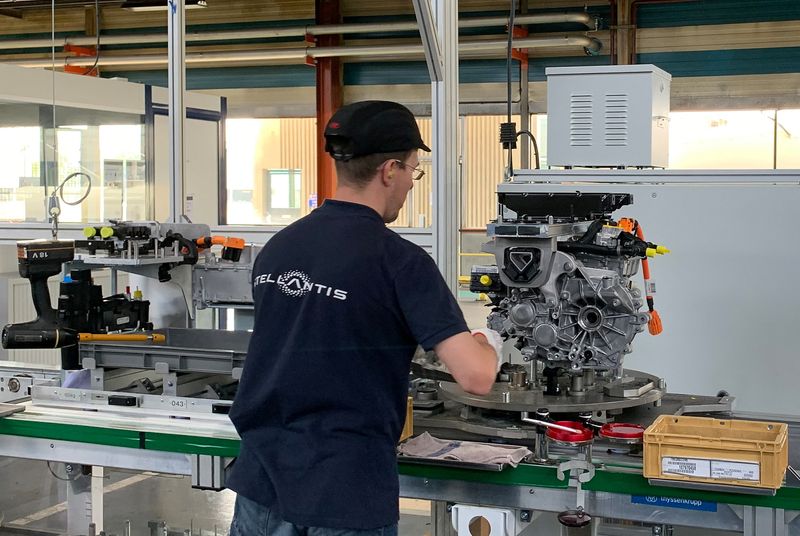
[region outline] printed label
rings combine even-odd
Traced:
[[[709,478],[711,473],[710,468],[710,460],[669,457],[662,457],[662,473],[667,474],[676,474],[690,476]]]
[[[675,508],[712,512],[717,512],[717,503],[709,501],[658,496],[631,496],[631,502],[635,504],[643,504],[653,506]]]
[[[711,478],[720,479],[746,480],[753,481],[760,481],[760,466],[756,463],[749,463],[714,460],[711,463]]]
[[[705,478],[725,480],[739,480],[760,481],[760,468],[758,463],[751,463],[721,460],[669,457],[662,457],[662,474],[675,474]]]
[[[127,316],[121,316],[123,317],[119,317],[116,321],[117,324],[120,325],[126,324],[130,322],[130,318]]]

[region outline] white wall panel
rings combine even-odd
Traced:
[[[634,195],[634,204],[614,214],[639,219],[648,240],[671,247],[672,253],[651,261],[652,276],[658,285],[654,303],[663,321],[664,332],[655,338],[645,331],[633,341],[633,353],[625,359],[625,366],[664,376],[671,392],[714,395],[722,388],[737,398],[736,410],[799,415],[796,383],[800,373],[800,358],[795,337],[800,290],[795,283],[800,254],[796,246],[796,215],[800,200],[800,171],[788,172],[683,172],[623,172],[614,174],[614,179],[628,184],[575,183],[563,186],[541,186],[541,190],[628,192]],[[596,177],[605,172],[552,173],[554,179],[580,181]],[[665,181],[660,184],[640,184],[652,180]],[[641,288],[641,275],[634,280]]]

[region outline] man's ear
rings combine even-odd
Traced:
[[[383,185],[388,187],[394,179],[394,172],[392,169],[394,163],[389,161],[388,165],[384,164],[381,169],[381,180]]]

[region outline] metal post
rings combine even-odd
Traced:
[[[520,124],[520,130],[526,130],[532,132],[535,136],[539,133],[533,133],[530,124],[530,116],[529,79],[528,81],[529,65],[527,60],[520,62],[520,100],[519,104]],[[524,135],[517,140],[520,148],[520,169],[531,169],[530,151],[531,143]],[[528,14],[528,0],[522,0],[520,3],[520,15]],[[508,30],[513,32],[513,29]]]
[[[785,520],[785,511],[782,509],[776,509],[765,507],[749,506],[745,506],[743,519],[744,525],[743,535],[748,536],[785,536],[789,533]]]
[[[526,130],[531,132],[536,135],[531,129],[530,122],[529,93],[529,88],[528,75],[529,67],[527,62],[522,62],[520,69],[520,96],[519,109],[521,130]],[[520,168],[525,169],[531,169],[530,151],[531,143],[530,139],[523,135],[517,140],[520,148]]]
[[[92,509],[91,476],[82,474],[80,464],[65,464],[68,479],[67,486],[67,535],[74,536],[85,534],[89,525],[92,521]]]
[[[104,467],[100,466],[93,466],[92,469],[90,489],[91,503],[91,519],[98,532],[104,531]]]
[[[324,129],[334,112],[343,105],[342,68],[341,58],[316,58],[316,97],[317,135],[317,204],[321,205],[325,199],[333,197],[335,193],[337,183],[334,162],[325,151]],[[341,10],[339,0],[315,0],[316,24],[341,24]],[[316,43],[318,47],[340,46],[341,40],[340,35],[325,35],[316,37]]]
[[[168,35],[169,39],[168,48],[168,73],[170,128],[169,137],[170,149],[169,153],[170,171],[170,207],[169,222],[179,222],[184,211],[184,139],[185,105],[184,99],[185,91],[185,4],[184,0],[168,0]]]
[[[451,513],[446,501],[431,501],[431,536],[454,536],[456,533],[452,523]]]
[[[442,79],[432,83],[433,168],[435,172],[435,181],[433,185],[433,250],[434,258],[446,282],[455,295],[457,291],[459,228],[461,217],[460,195],[462,190],[458,165],[458,0],[434,0],[433,4],[438,38],[442,55]]]

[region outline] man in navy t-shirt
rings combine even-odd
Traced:
[[[338,179],[337,194],[312,213],[278,232],[263,248],[256,261],[253,274],[255,324],[244,369],[230,417],[242,439],[240,455],[232,469],[228,484],[238,495],[230,534],[238,536],[262,535],[325,534],[381,530],[381,534],[397,534],[399,491],[395,448],[404,423],[410,361],[418,345],[435,351],[464,390],[483,395],[491,389],[497,370],[497,344],[482,334],[471,335],[455,300],[428,253],[385,227],[396,219],[415,180],[422,178],[417,149],[428,151],[411,111],[399,104],[385,101],[364,101],[345,106],[335,113],[325,128],[326,150],[335,159]]]

